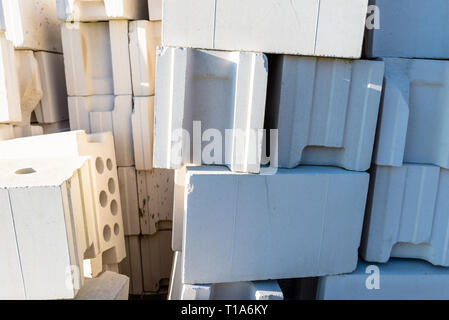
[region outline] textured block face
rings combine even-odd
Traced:
[[[195,285],[183,284],[181,279],[182,257],[182,252],[175,252],[173,265],[170,283],[169,300],[283,300],[283,294],[276,280],[274,281],[242,282],[205,285]]]
[[[129,59],[128,30],[128,21],[122,20],[117,21],[89,23],[63,23],[61,26],[63,43],[65,71],[67,84],[67,91],[69,96],[112,95],[132,95],[131,75]]]
[[[273,56],[267,114],[269,129],[278,129],[278,161],[280,167],[293,168],[301,164],[340,166],[349,170],[364,171],[369,169],[372,155],[381,93],[384,67],[382,62],[374,61],[356,61],[309,57]]]
[[[67,21],[80,21],[89,22],[113,20],[131,20],[148,19],[148,9],[146,0],[101,0],[97,1],[87,0],[56,0],[57,4],[58,14],[59,19]]]
[[[134,166],[134,152],[132,130],[132,100],[131,96],[118,96],[114,98],[114,96],[91,96],[89,97],[69,97],[68,100],[70,123],[71,130],[84,130],[88,133],[112,132],[115,142],[116,150],[117,165],[121,167]]]
[[[40,73],[38,63],[32,50],[16,50],[14,55],[15,57],[15,63],[19,84],[20,104],[22,116],[21,115],[22,121],[19,125],[24,126],[30,125],[31,119],[31,114],[40,102],[43,96]]]
[[[0,107],[0,123],[20,123],[22,120],[21,113],[20,100],[19,85],[16,68],[15,55],[13,45],[11,41],[7,40],[3,32],[0,32]]]
[[[135,166],[137,170],[141,170],[148,171],[153,169],[153,147],[154,139],[153,140],[154,133],[154,97],[134,97],[134,107],[132,117],[132,134],[134,149]]]
[[[151,171],[138,171],[137,175],[138,181],[139,206],[141,230],[142,234],[147,235],[151,235],[155,233],[168,222],[173,220],[174,176],[174,170],[160,169],[155,169]]]
[[[53,0],[30,1],[26,0],[1,0],[2,4],[0,8],[2,11],[7,38],[13,42],[16,49],[27,49],[37,51],[62,52],[61,41],[61,36],[59,28],[59,22],[57,18],[56,2]]]
[[[371,0],[370,2],[378,7],[380,22],[380,28],[369,30],[366,37],[366,55],[369,57],[392,57],[415,58],[432,58],[445,59],[449,58],[449,44],[446,40],[449,36],[449,31],[446,26],[449,15],[449,3],[444,0],[432,0],[428,1],[412,0],[401,0],[397,1],[381,0]],[[432,19],[428,19],[431,15]]]
[[[149,96],[155,94],[155,82],[156,60],[156,48],[161,45],[161,21],[133,21],[129,23],[129,44],[133,92],[134,96]]]
[[[75,300],[102,300],[106,301],[117,300],[128,300],[130,281],[130,279],[126,276],[119,274],[113,272],[107,271],[95,279],[86,279],[85,284],[78,294]]]
[[[233,171],[259,173],[260,169],[260,158],[262,145],[266,90],[267,90],[267,60],[264,54],[240,52],[225,52],[175,48],[163,48],[158,50],[156,95],[155,102],[155,116],[153,165],[157,168],[176,169],[185,164],[227,164]]]
[[[142,262],[144,286],[144,292],[157,292],[164,281],[167,282],[170,277],[170,273],[173,256],[170,246],[171,234],[171,230],[163,230],[151,236],[145,236],[141,238],[141,246]]]
[[[381,105],[381,113],[375,152],[374,163],[378,165],[399,167],[404,163],[411,163],[430,164],[449,169],[449,119],[448,96],[449,79],[448,75],[449,63],[445,61],[399,59],[385,59],[385,81],[383,101]]]
[[[353,58],[359,58],[361,54],[368,0],[352,0],[348,1],[336,0],[295,0],[291,1],[257,0],[242,1],[238,0],[220,0],[216,1],[202,0],[168,0],[163,2],[164,25],[163,30],[163,46],[169,46],[190,47],[208,49],[263,52],[270,53]],[[294,39],[290,36],[293,31]]]
[[[183,228],[183,283],[192,284],[202,284],[307,277],[350,272],[354,270],[357,262],[357,252],[359,245],[369,177],[366,173],[352,172],[330,167],[302,167],[290,170],[280,170],[274,175],[266,176],[233,173],[222,167],[188,167],[185,180],[185,200]]]
[[[130,294],[135,295],[140,295],[144,293],[143,288],[142,260],[141,253],[140,240],[140,236],[130,236],[125,238],[126,246],[126,258],[120,263],[119,268],[121,274],[127,275],[130,279]]]
[[[376,166],[371,189],[372,196],[367,206],[367,214],[361,250],[362,257],[367,261],[378,262],[386,262],[391,257],[424,259],[435,265],[449,266],[447,228],[441,228],[449,223],[449,170],[429,165],[405,164],[401,167],[392,167]]]
[[[118,176],[122,206],[122,210],[124,223],[124,232],[126,236],[138,235],[140,234],[139,207],[137,191],[137,182],[136,171],[134,167],[118,167]]]
[[[69,119],[67,101],[67,93],[65,76],[64,71],[64,63],[63,56],[64,55],[40,51],[42,52],[35,52],[34,55],[38,63],[42,90],[43,94],[42,99],[35,110],[37,121],[42,124],[55,124],[53,123],[64,121]]]
[[[447,300],[449,297],[449,271],[447,268],[437,267],[423,261],[396,259],[392,259],[388,263],[375,265],[376,269],[368,263],[360,261],[356,270],[351,274],[331,276],[320,278],[318,288],[317,299],[324,300]],[[367,289],[377,283],[373,281],[373,270],[378,270],[379,280],[379,289]]]

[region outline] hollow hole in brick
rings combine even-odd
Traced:
[[[96,169],[99,174],[102,174],[104,171],[104,162],[102,158],[98,157],[96,160]]]
[[[111,159],[107,159],[107,163],[106,164],[109,171],[112,171],[113,167],[113,163]]]
[[[104,191],[103,190],[100,194],[100,199],[99,197],[100,203],[103,208],[107,206],[108,197],[106,192]]]
[[[108,224],[104,227],[103,234],[104,239],[106,242],[110,241],[112,233],[111,234],[111,229]]]
[[[20,175],[26,175],[36,173],[36,171],[32,168],[25,168],[15,171],[15,174]]]
[[[120,232],[120,228],[118,224],[116,223],[114,226],[114,233],[117,237],[118,236]]]
[[[110,193],[112,194],[116,193],[115,192],[116,187],[115,182],[113,178],[110,178],[108,182],[108,188]]]
[[[113,200],[111,203],[110,208],[112,215],[116,216],[118,213],[118,205],[116,200]]]

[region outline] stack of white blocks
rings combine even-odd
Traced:
[[[449,294],[445,287],[449,277],[449,270],[430,265],[449,267],[449,239],[448,235],[449,211],[449,60],[448,33],[446,23],[449,18],[449,6],[447,1],[441,0],[424,1],[414,0],[375,0],[371,3],[377,6],[381,20],[380,29],[368,30],[366,38],[366,56],[385,62],[384,86],[373,165],[373,174],[360,254],[367,264],[361,262],[358,269],[354,274],[320,279],[318,297],[325,299],[449,299]],[[377,289],[364,283],[368,275],[362,275],[370,263],[386,263],[380,266],[380,285]],[[388,262],[393,257],[411,260],[393,260]],[[419,259],[427,262],[414,261],[410,259]]]
[[[61,40],[56,10],[56,4],[54,0],[35,1],[19,0],[1,0],[0,5],[0,74],[1,80],[0,133],[0,140],[65,131],[69,130],[65,82]]]
[[[176,254],[172,272],[169,298],[174,299],[220,299],[224,298],[277,299],[284,297],[277,283],[269,280],[330,275],[351,272],[356,268],[369,179],[368,173],[373,147],[385,64],[380,61],[353,60],[360,58],[368,1],[291,1],[251,0],[247,1],[165,0],[163,4],[163,46],[158,50],[154,131],[154,167],[176,169],[173,238],[172,246]],[[263,166],[262,149],[264,138],[263,128],[279,130],[270,139],[271,160],[270,168]],[[225,141],[215,141],[217,136],[227,140],[219,152],[210,148]],[[264,53],[277,53],[268,58]]]
[[[71,130],[81,129],[91,133],[111,131],[114,135],[127,250],[128,256],[120,266],[120,271],[131,277],[130,293],[137,295],[145,293],[157,293],[162,285],[167,287],[172,257],[170,246],[173,194],[173,171],[153,169],[152,161],[156,47],[161,43],[161,1],[135,0],[126,0],[116,1],[106,0],[93,2],[87,1],[57,0],[58,15],[62,22],[62,36]]]

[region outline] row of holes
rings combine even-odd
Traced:
[[[108,199],[108,194],[104,190],[100,192],[99,198],[100,204],[102,208],[106,208],[109,202]],[[110,242],[112,235],[112,230],[109,225],[105,225],[103,231],[103,237],[106,242]],[[97,172],[101,175],[105,170],[105,166],[104,162],[102,158],[98,157],[95,164]],[[114,195],[116,191],[116,181],[111,177],[108,181],[108,190],[111,195]],[[118,213],[118,202],[114,199],[109,204],[110,211],[113,216],[116,216]],[[114,165],[111,159],[107,159],[106,164],[106,168],[110,171],[112,171]],[[113,229],[115,235],[118,236],[120,232],[120,226],[116,223]]]

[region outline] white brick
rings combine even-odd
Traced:
[[[136,171],[134,167],[118,167],[118,176],[120,191],[122,207],[122,211],[124,223],[124,230],[125,236],[140,235],[140,226],[139,207],[137,187],[137,176]]]
[[[162,228],[164,228],[164,224],[173,220],[174,177],[174,170],[160,169],[155,169],[151,171],[138,171],[137,177],[138,181],[138,189],[141,232],[145,235],[152,235]]]
[[[19,125],[29,125],[31,121],[31,115],[43,97],[43,93],[38,63],[34,56],[33,50],[15,50],[15,63],[17,75],[19,82],[20,104],[22,116],[22,121]]]
[[[126,276],[109,271],[104,273],[97,278],[93,279],[86,279],[84,285],[81,289],[76,297],[76,300],[122,300],[128,300],[129,292],[130,279]]]
[[[132,100],[131,96],[118,96],[114,98],[114,96],[91,96],[89,97],[69,97],[68,101],[71,130],[84,130],[89,133],[96,133],[109,131],[113,133],[116,149],[117,165],[121,167],[134,166],[134,152],[132,132]]]
[[[2,11],[7,38],[13,42],[16,49],[27,49],[35,51],[39,51],[62,52],[61,41],[61,36],[59,28],[59,22],[57,18],[56,0],[41,0],[37,1],[21,0],[2,0],[0,8]]]
[[[228,145],[222,143],[222,154],[217,153],[215,159],[209,159],[217,164],[226,164],[234,171],[258,173],[260,169],[260,153],[262,146],[262,135],[258,134],[264,123],[265,101],[267,86],[267,60],[264,54],[240,52],[227,52],[174,48],[158,48],[156,96],[155,102],[154,155],[154,167],[159,168],[176,169],[188,163],[201,164],[201,150],[212,143],[210,137],[204,141],[200,141],[203,132],[210,129],[220,133],[224,143],[227,130],[232,130]],[[182,143],[181,128],[190,135],[190,139]],[[195,130],[194,121],[201,121],[201,129]],[[219,144],[223,141],[213,141]]]
[[[347,171],[338,168],[326,167],[302,167],[286,170],[281,168],[275,175],[257,175],[233,173],[224,167],[205,166],[201,167],[188,167],[185,178],[183,233],[183,283],[192,284],[203,284],[306,277],[352,272],[356,266],[369,177],[367,173]],[[180,222],[178,218],[174,223],[174,233],[180,233]]]
[[[361,255],[366,261],[385,262],[391,257],[410,258],[417,258],[426,260],[436,265],[449,266],[448,247],[449,242],[447,227],[449,220],[449,170],[430,165],[405,164],[401,167],[395,167],[375,166],[371,192],[372,196],[367,206],[367,216],[361,250]]]
[[[373,265],[380,271],[380,290],[368,289],[365,284],[374,276],[373,272],[374,268],[371,264],[360,261],[356,271],[350,274],[324,277],[320,279],[318,288],[317,299],[324,300],[444,300],[449,299],[449,271],[447,268],[437,267],[422,261],[399,259],[392,259],[386,264]],[[367,268],[371,266],[368,270],[370,274],[367,274]]]
[[[383,78],[384,62],[356,60],[358,61],[322,58],[287,56],[273,57],[271,73],[267,117],[270,129],[278,129],[278,159],[280,167],[293,168],[301,164],[340,166],[348,170],[365,171],[369,169],[372,156]]]
[[[133,21],[129,23],[129,43],[131,70],[134,96],[149,96],[155,94],[155,81],[156,59],[156,48],[161,45],[161,21]]]
[[[132,87],[129,57],[128,30],[128,21],[124,20],[116,20],[118,21],[87,23],[78,23],[74,24],[66,23],[62,23],[62,34],[64,53],[65,70],[67,85],[68,96],[108,95],[132,95]]]
[[[70,132],[18,139],[0,142],[0,160],[28,159],[47,159],[67,157],[74,158],[81,158],[88,157],[88,166],[81,173],[83,180],[82,190],[86,208],[86,221],[87,231],[86,236],[88,247],[84,259],[97,259],[96,264],[101,266],[119,263],[125,256],[124,232],[116,166],[113,137],[111,133],[88,135],[81,131]]]
[[[385,59],[384,97],[381,106],[374,160],[374,164],[389,166],[400,166],[404,163],[411,163],[432,164],[449,169],[449,112],[447,112],[448,97],[446,93],[449,89],[449,62],[445,61],[396,59]]]
[[[146,171],[153,169],[153,151],[154,119],[154,97],[134,97],[134,107],[132,117],[132,131],[135,163],[136,169]]]
[[[148,0],[149,16],[149,20],[152,21],[158,21],[162,20],[162,0]]]
[[[87,247],[84,225],[82,192],[80,172],[87,166],[86,159],[75,157],[65,157],[57,159],[35,158],[1,160],[0,196],[2,205],[8,206],[0,224],[11,227],[10,231],[1,237],[10,237],[4,242],[8,247],[6,259],[1,261],[0,268],[2,279],[6,276],[11,278],[5,282],[10,286],[2,286],[0,295],[8,299],[73,299],[77,292],[75,288],[67,286],[67,281],[73,281],[74,285],[81,286],[80,279],[73,273],[72,278],[68,278],[71,265],[80,270],[82,264],[83,254]],[[5,142],[1,143],[0,150],[5,151],[2,147]],[[17,265],[17,252],[20,258]],[[13,225],[9,224],[12,217]],[[18,280],[17,273],[21,275]]]
[[[394,1],[386,0],[371,0],[370,4],[376,5],[378,9],[379,19],[380,24],[378,29],[372,29],[367,31],[365,42],[365,52],[368,57],[392,57],[415,58],[428,58],[449,59],[449,44],[446,40],[449,36],[449,31],[446,26],[449,18],[449,3],[445,0],[434,0],[430,1],[414,0],[398,0]]]
[[[262,52],[316,56],[326,56],[350,58],[359,58],[361,54],[368,0],[323,0],[319,1],[307,0],[278,1],[272,0],[222,0],[218,1],[200,0],[164,0],[163,5],[163,46],[190,47],[208,49]]]
[[[143,295],[143,280],[141,255],[140,242],[140,236],[130,236],[125,238],[126,246],[127,257],[121,262],[119,267],[120,273],[127,275],[130,279],[130,294],[135,295]]]
[[[278,281],[239,282],[233,283],[227,283],[207,285],[195,285],[183,284],[181,278],[182,256],[182,252],[176,252],[174,258],[173,266],[170,283],[169,300],[283,300],[283,294],[277,282]]]
[[[144,288],[144,292],[157,292],[160,288],[162,281],[170,278],[170,273],[173,256],[170,246],[171,236],[172,233],[169,229],[164,231],[160,231],[152,236],[142,236],[141,241],[142,267],[143,272]]]
[[[19,83],[17,75],[15,57],[14,49],[12,43],[8,40],[6,38],[3,32],[0,32],[0,123],[17,123],[22,121],[21,114],[20,102]]]
[[[59,19],[67,21],[80,21],[89,22],[113,20],[129,20],[148,19],[148,9],[146,0],[102,0],[98,1],[86,0],[56,0],[57,4],[58,14]]]
[[[37,121],[42,124],[51,124],[69,119],[67,101],[67,93],[64,69],[64,62],[62,54],[58,54],[39,51],[41,52],[35,52],[34,55],[38,63],[43,94],[42,99],[35,110]]]

